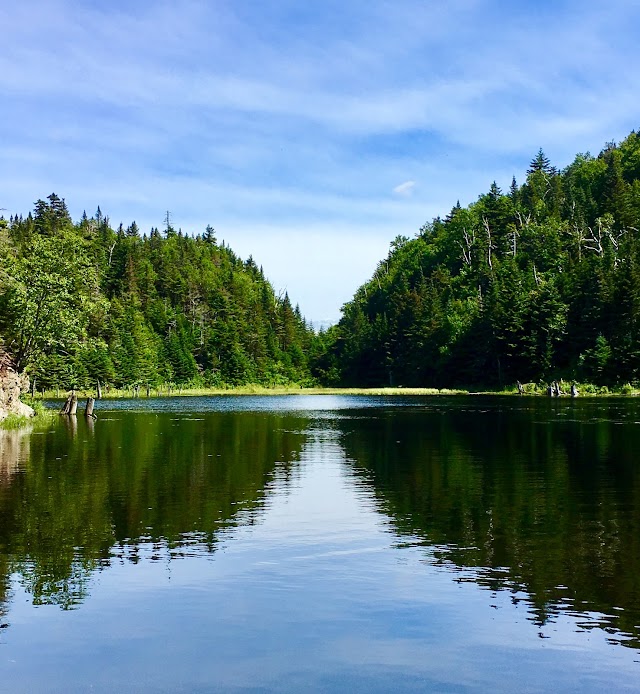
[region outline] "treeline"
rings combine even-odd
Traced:
[[[582,153],[563,171],[554,168],[541,150],[531,163],[522,186],[514,180],[506,193],[495,184],[466,209],[457,204],[445,219],[437,218],[423,227],[415,238],[398,237],[372,277],[343,308],[343,319],[324,336],[324,353],[316,365],[318,376],[326,382],[353,385],[459,386],[464,385],[500,386],[508,383],[566,378],[603,384],[638,382],[640,375],[640,136],[633,131],[621,144],[609,143],[597,157]]]
[[[166,228],[141,235],[136,223],[114,229],[101,211],[74,224],[63,199],[54,194],[36,203],[34,213],[0,220],[0,341],[20,370],[26,368],[41,388],[95,387],[97,381],[119,387],[168,383],[190,387],[248,384],[280,385],[310,382],[308,355],[315,334],[286,294],[278,296],[253,259],[241,260],[225,243],[219,244],[210,225],[201,235],[189,236],[172,227],[168,214]]]

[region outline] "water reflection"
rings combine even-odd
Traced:
[[[291,559],[290,580],[301,557],[334,557],[331,572],[340,575],[339,587],[323,586],[315,597],[322,601],[351,581],[351,553],[371,552],[371,562],[402,556],[402,548],[418,547],[424,559],[458,581],[475,583],[517,603],[523,602],[541,632],[561,614],[571,614],[587,628],[599,624],[637,648],[640,642],[640,468],[636,457],[640,446],[639,402],[549,402],[545,400],[370,400],[363,409],[361,399],[335,401],[295,398],[268,411],[264,401],[230,399],[224,411],[188,412],[185,398],[176,411],[102,412],[98,421],[60,421],[44,432],[0,432],[0,625],[6,624],[12,576],[35,604],[56,604],[68,610],[88,598],[92,576],[103,569],[213,555],[230,536],[229,531],[262,523],[274,492],[285,493],[295,483],[308,500],[289,524],[299,524],[302,545]],[[353,506],[339,516],[341,536],[352,534],[364,509],[392,524],[391,547],[363,532],[363,544],[322,553],[336,527],[327,528],[322,503],[330,507],[342,492]],[[321,470],[337,461],[346,476],[324,501]],[[269,565],[268,546],[254,550]],[[313,500],[317,507],[311,521],[306,517]]]
[[[31,426],[26,426],[22,428],[14,430],[6,430],[0,429],[0,487],[5,487],[11,484],[14,475],[19,471],[20,464],[29,459]]]
[[[48,433],[19,438],[17,434],[5,438],[3,468],[13,471],[28,458],[19,453],[31,442],[26,472],[4,489],[0,501],[0,603],[3,599],[2,586],[8,586],[8,576],[15,571],[36,605],[52,603],[69,609],[86,598],[89,576],[119,559],[137,563],[141,544],[157,543],[175,556],[193,551],[214,552],[220,530],[234,525],[254,523],[262,511],[273,473],[278,467],[282,486],[297,458],[305,436],[298,432],[297,420],[263,414],[245,415],[242,420],[223,412],[199,418],[166,414],[129,416],[121,413],[103,416],[96,427],[82,417],[65,418]]]
[[[381,510],[392,519],[396,531],[410,543],[427,545],[434,560],[458,574],[459,580],[471,580],[494,591],[505,589],[512,591],[514,601],[528,600],[532,620],[542,627],[563,611],[585,616],[583,627],[601,626],[633,646],[640,647],[640,473],[640,427],[634,405],[611,404],[613,417],[607,418],[600,405],[596,417],[593,403],[559,406],[532,400],[527,405],[487,407],[486,403],[465,407],[416,409],[400,413],[388,409],[381,417],[357,416],[342,422],[343,444],[354,469],[373,488]]]

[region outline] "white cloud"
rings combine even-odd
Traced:
[[[637,124],[636,102],[640,84],[640,57],[635,49],[639,23],[638,2],[569,0],[560,4],[512,4],[508,13],[497,0],[458,0],[446,3],[374,0],[308,4],[293,20],[284,3],[251,4],[197,0],[177,4],[153,2],[94,4],[63,0],[27,0],[0,5],[0,26],[21,28],[5,32],[0,60],[0,90],[4,95],[0,136],[0,206],[26,213],[35,199],[54,191],[65,196],[74,214],[100,206],[116,221],[136,219],[143,229],[160,224],[168,207],[177,224],[199,232],[208,221],[243,255],[253,254],[274,276],[313,319],[334,316],[338,306],[373,269],[396,234],[412,235],[429,217],[446,214],[458,198],[465,205],[487,190],[494,178],[504,188],[514,174],[520,179],[539,146],[561,167],[578,151],[597,151],[607,140],[620,139]],[[323,256],[322,238],[332,245],[325,262],[337,271],[318,277],[312,271],[314,258]],[[278,250],[284,260],[277,259],[265,238],[282,238],[289,238]],[[353,264],[370,263],[369,271],[349,272],[351,255]]]
[[[416,186],[416,182],[412,180],[408,180],[394,187],[392,191],[394,193],[401,196],[408,197],[412,195]]]

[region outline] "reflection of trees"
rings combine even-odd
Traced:
[[[177,553],[184,547],[213,551],[221,528],[255,521],[264,502],[267,485],[276,468],[285,469],[296,460],[303,440],[298,421],[290,417],[243,413],[206,415],[204,421],[177,420],[171,416],[121,413],[117,421],[99,420],[93,433],[79,416],[75,433],[60,425],[52,433],[31,437],[31,459],[24,474],[18,476],[0,499],[0,562],[9,559],[5,567],[0,566],[1,577],[17,571],[36,603],[56,603],[69,608],[83,599],[90,574],[118,556],[137,561],[140,544],[152,542]]]
[[[14,430],[8,430],[0,429],[0,536],[3,528],[7,527],[8,520],[5,516],[4,511],[5,506],[4,499],[12,482],[21,467],[25,465],[29,458],[30,448],[30,435],[33,428],[29,426]],[[9,591],[9,576],[10,572],[9,563],[4,542],[0,539],[0,628],[3,628]]]
[[[640,638],[640,600],[637,577],[640,573],[640,472],[635,455],[640,448],[640,428],[606,421],[565,421],[546,402],[532,405],[540,411],[466,411],[461,408],[440,411],[387,411],[384,417],[344,420],[344,447],[356,470],[371,483],[385,513],[389,514],[400,533],[421,537],[434,548],[436,558],[460,569],[471,569],[473,580],[494,590],[505,587],[526,592],[538,622],[544,623],[562,606],[597,611],[609,616],[607,626]]]

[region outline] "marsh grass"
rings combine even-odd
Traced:
[[[448,395],[456,395],[467,394],[466,390],[454,389],[387,387],[373,388],[341,388],[323,387],[277,386],[272,387],[253,384],[234,387],[224,388],[187,388],[169,387],[151,388],[150,397],[180,397],[199,396],[244,395],[343,395],[402,396]],[[130,389],[103,389],[102,400],[129,398],[134,397],[134,391]],[[41,404],[42,399],[61,399],[66,397],[67,391],[42,391],[37,397],[35,402]],[[79,401],[89,397],[96,397],[95,391],[85,390],[76,391]],[[146,399],[146,389],[141,389],[137,398]],[[29,405],[34,406],[34,402],[29,400]]]
[[[9,414],[6,418],[0,421],[0,429],[7,430],[14,430],[22,428],[26,426],[34,420],[24,416],[20,416],[13,414]]]

